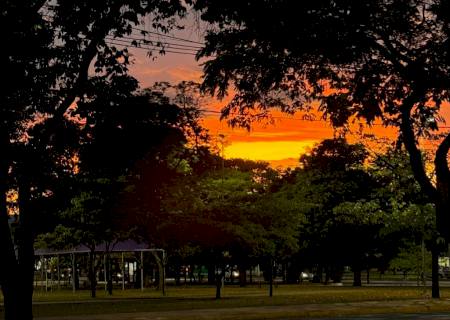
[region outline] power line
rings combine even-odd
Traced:
[[[106,36],[105,39],[109,41],[119,42],[136,47],[154,47],[163,49],[164,47],[161,43],[161,45],[151,43],[147,43],[139,44],[133,41],[128,40],[124,39],[116,38],[110,36]],[[175,49],[185,51],[192,53],[196,53],[196,50],[193,49],[180,47],[181,48],[172,48]]]
[[[146,51],[150,50],[154,50],[158,49],[157,47],[153,48],[135,47],[137,46],[122,44],[124,43],[118,43],[110,41],[107,41],[109,42],[105,42],[109,45],[116,45],[128,48],[133,48],[142,50],[146,50]],[[171,53],[185,55],[190,55],[195,56],[195,54],[193,53],[191,53],[176,51],[164,49],[158,48],[165,53]]]
[[[194,49],[202,49],[202,47],[200,46],[195,46],[177,43],[166,41],[162,41],[157,39],[154,41],[158,41],[156,42],[169,45],[177,46]],[[122,36],[116,39],[125,39],[145,42],[152,42],[155,40],[150,39],[146,40],[148,39],[138,37],[128,36]]]
[[[108,41],[104,42],[107,43],[109,45],[115,45],[122,46],[128,48],[132,48],[144,50],[148,51],[149,50],[154,50],[159,48],[161,50],[166,53],[171,53],[185,55],[190,55],[194,56],[197,54],[193,53],[183,52],[171,50],[164,49],[157,47],[152,48],[146,47],[138,47],[131,44],[125,44],[112,41]]]
[[[157,40],[162,46],[151,44],[146,44],[143,48],[142,44],[132,43],[136,41],[144,42],[144,43],[152,40],[131,37],[127,36],[123,36],[119,38],[116,38],[112,36],[106,36],[105,39],[107,44],[112,45],[119,45],[128,48],[133,48],[145,50],[154,50],[159,49],[165,53],[183,54],[188,55],[196,56],[197,52],[202,47],[196,47],[188,45],[174,43],[172,42],[164,42]],[[45,17],[54,18],[48,15],[42,15]],[[167,45],[168,49],[164,48],[164,45]]]
[[[196,56],[196,51],[192,49],[188,48],[175,48],[167,47],[167,49],[163,46],[159,46],[155,44],[139,44],[132,42],[134,41],[120,39],[118,38],[114,38],[108,35],[105,39],[107,44],[120,45],[129,48],[134,48],[148,50],[155,50],[159,49],[161,51],[172,53],[184,54]]]
[[[190,43],[202,46],[206,45],[205,44],[205,43],[184,38],[170,35],[154,31],[151,31],[136,27],[131,27],[132,30],[139,31],[140,33],[156,35],[162,37],[184,42]],[[44,5],[43,7],[48,10],[50,11],[54,11],[56,6]],[[52,16],[43,14],[43,16],[47,16],[51,18],[55,18]],[[195,47],[198,48],[203,48],[201,47]]]
[[[145,34],[146,33],[156,35],[167,38],[181,41],[201,45],[203,46],[206,43],[191,40],[179,37],[169,35],[157,32],[147,30],[135,27],[132,27],[133,30],[139,31]]]
[[[114,38],[108,35],[105,39],[108,41],[118,42],[121,43],[134,47],[139,48],[139,47],[144,48],[158,48],[163,49],[168,48],[166,49],[181,51],[186,52],[192,54],[196,54],[197,51],[193,49],[180,46],[167,45],[166,47],[164,43],[159,44],[147,43],[137,43],[133,41],[129,40],[124,40],[120,38]]]

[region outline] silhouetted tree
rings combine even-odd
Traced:
[[[317,265],[319,274],[324,270],[326,275],[325,283],[330,280],[339,281],[344,265],[351,265],[355,275],[354,285],[362,285],[360,277],[364,256],[370,249],[377,230],[369,221],[370,213],[352,211],[345,209],[337,211],[343,204],[369,198],[372,186],[372,179],[363,167],[368,154],[361,144],[350,144],[343,138],[325,140],[312,149],[310,153],[300,156],[301,169],[297,172],[295,181],[285,185],[278,193],[285,195],[285,201],[295,201],[303,204],[299,207],[299,213],[303,216],[303,220],[299,227],[298,235],[304,260]]]
[[[230,1],[196,0],[195,7],[200,11],[204,20],[214,24],[206,36],[206,45],[198,57],[212,57],[205,64],[204,88],[222,98],[232,82],[237,93],[223,112],[224,117],[238,114],[230,119],[231,124],[248,127],[253,117],[266,113],[269,108],[278,108],[286,112],[309,111],[318,100],[318,109],[336,126],[346,126],[350,118],[357,117],[371,123],[377,119],[399,128],[399,138],[408,152],[414,175],[423,190],[435,204],[438,230],[433,251],[433,297],[439,297],[437,261],[439,252],[438,242],[449,238],[450,213],[450,172],[448,168],[447,155],[450,148],[450,135],[445,135],[435,154],[434,164],[436,175],[436,184],[432,181],[425,168],[424,160],[418,146],[419,139],[438,129],[439,111],[449,99],[450,77],[450,66],[448,42],[450,14],[448,1],[434,0],[425,2],[373,0],[369,1],[309,1],[305,2],[281,1]]]
[[[231,166],[216,170],[213,165],[212,170],[204,172],[200,175],[187,175],[169,188],[162,200],[164,217],[154,234],[161,235],[159,240],[175,248],[187,245],[197,248],[203,252],[199,256],[209,269],[215,272],[216,298],[220,298],[222,281],[228,268],[238,265],[241,274],[245,275],[246,271],[257,259],[275,253],[275,240],[283,238],[287,232],[278,228],[285,225],[271,216],[280,211],[271,210],[264,206],[268,202],[260,203],[267,186],[258,177],[260,173],[245,169],[248,167],[263,167],[263,165],[246,161],[235,161],[227,163]],[[242,171],[236,164],[245,164]],[[243,275],[241,279],[244,286],[245,279]],[[270,170],[265,164],[266,170]]]
[[[96,74],[105,78],[126,73],[129,62],[127,49],[119,49],[108,40],[130,34],[143,16],[152,13],[152,30],[167,32],[173,25],[172,16],[184,15],[184,9],[179,1],[152,1],[148,2],[118,1],[95,2],[62,0],[52,2],[38,1],[3,1],[0,6],[2,13],[1,26],[4,31],[4,41],[10,46],[8,50],[2,50],[1,57],[4,62],[4,73],[8,78],[0,92],[0,150],[0,249],[3,263],[0,267],[0,283],[5,299],[5,319],[31,319],[33,256],[33,221],[38,220],[39,212],[31,212],[30,199],[47,191],[40,185],[41,177],[40,172],[31,170],[29,159],[38,158],[35,154],[35,141],[44,137],[26,135],[31,123],[45,124],[47,132],[48,154],[56,155],[55,141],[61,142],[61,147],[68,144],[58,133],[64,133],[76,103],[84,98],[91,80],[89,73],[91,65]],[[5,192],[13,184],[8,181],[9,173],[13,173],[19,185],[20,211],[19,231],[14,239],[10,238]],[[60,152],[58,164],[70,159],[71,153]],[[23,144],[22,152],[15,152],[14,144]],[[15,244],[18,252],[16,259]]]

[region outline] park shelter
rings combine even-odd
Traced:
[[[114,253],[121,254],[122,262],[122,270],[124,270],[124,253],[140,253],[140,286],[142,291],[144,288],[144,254],[148,252],[152,253],[161,267],[161,271],[159,277],[160,288],[165,295],[165,275],[166,253],[164,249],[154,248],[150,248],[148,244],[141,242],[137,242],[133,240],[127,240],[111,243],[104,243],[96,246],[95,253],[99,254]],[[57,257],[57,279],[59,285],[60,277],[59,257],[63,255],[68,255],[71,257],[72,265],[72,288],[74,292],[76,288],[75,284],[76,260],[77,255],[90,253],[91,250],[86,246],[81,244],[73,248],[61,250],[46,248],[40,248],[35,250],[35,257],[43,261],[45,257]],[[125,277],[122,275],[122,290],[125,290]]]

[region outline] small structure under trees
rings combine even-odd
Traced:
[[[133,240],[121,241],[111,245],[104,243],[96,246],[95,252],[103,255],[103,269],[105,284],[105,289],[112,293],[111,254],[120,254],[121,258],[120,269],[122,274],[121,278],[122,290],[125,290],[125,253],[135,253],[139,254],[139,258],[140,286],[141,290],[144,290],[144,253],[152,253],[158,266],[158,289],[161,290],[163,295],[165,294],[165,280],[166,250],[158,248],[149,248],[148,244],[144,243],[139,243]],[[91,251],[87,246],[81,245],[67,250],[57,250],[45,248],[35,250],[35,258],[39,259],[40,263],[40,270],[48,269],[45,257],[56,257],[56,274],[59,288],[61,279],[60,260],[60,256],[70,256],[71,266],[70,282],[74,292],[78,289],[77,280],[79,276],[77,269],[77,256],[90,253]],[[45,277],[41,275],[41,282],[44,281],[47,289],[48,278],[46,273]]]

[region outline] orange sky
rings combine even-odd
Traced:
[[[298,115],[291,117],[287,115],[277,114],[274,125],[254,124],[250,133],[243,129],[232,129],[224,122],[219,122],[219,114],[206,114],[202,124],[209,129],[211,135],[216,136],[223,133],[226,143],[224,153],[227,158],[236,157],[248,159],[269,161],[274,167],[280,166],[284,167],[297,165],[300,154],[305,152],[319,142],[324,139],[333,137],[333,130],[328,124],[322,121],[302,121]],[[168,53],[164,56],[160,56],[153,60],[147,56],[144,50],[130,49],[134,56],[134,64],[130,67],[131,74],[139,80],[142,87],[147,87],[158,81],[165,81],[176,83],[185,80],[201,81],[202,69],[198,62],[196,62],[193,56]],[[393,129],[387,129],[381,126],[365,129],[365,133],[373,133],[380,137],[395,137],[397,132]],[[202,107],[206,109],[219,111],[224,103],[218,102],[212,105]],[[184,32],[179,36],[197,41],[201,41],[198,36]],[[353,142],[359,138],[355,135],[351,135],[347,138]]]
[[[248,159],[269,161],[274,167],[280,166],[284,167],[297,165],[300,154],[305,152],[323,139],[333,137],[333,130],[328,124],[322,121],[302,121],[298,115],[291,116],[277,113],[274,124],[254,124],[250,133],[243,129],[232,129],[223,121],[219,121],[219,114],[206,114],[203,122],[204,126],[209,129],[211,135],[216,136],[220,134],[225,135],[226,146],[224,152],[226,158],[236,157]],[[147,87],[158,81],[167,81],[175,83],[185,80],[201,81],[202,69],[192,56],[172,54],[167,54],[154,60],[148,58],[143,50],[132,50],[134,57],[134,63],[130,69],[132,75],[140,81],[142,87]],[[203,108],[219,111],[224,104],[219,102]],[[376,126],[373,130],[386,136],[386,129]],[[392,136],[392,129],[387,134]]]
[[[274,125],[264,125],[256,123],[249,132],[244,129],[233,129],[228,127],[225,122],[220,122],[215,118],[205,118],[204,125],[210,129],[211,134],[224,134],[226,140],[229,144],[225,149],[225,156],[244,158],[255,160],[264,160],[270,162],[273,167],[279,167],[296,166],[300,155],[310,150],[314,145],[327,138],[332,138],[334,132],[330,125],[324,121],[302,121],[300,116],[291,116],[285,115],[281,118],[276,118]],[[375,134],[378,138],[389,137],[396,137],[396,130],[393,128],[385,128],[381,126],[375,126],[363,129],[365,134]],[[361,137],[358,133],[356,129],[347,134],[348,141],[353,142],[360,141]],[[355,124],[354,128],[358,128]]]

